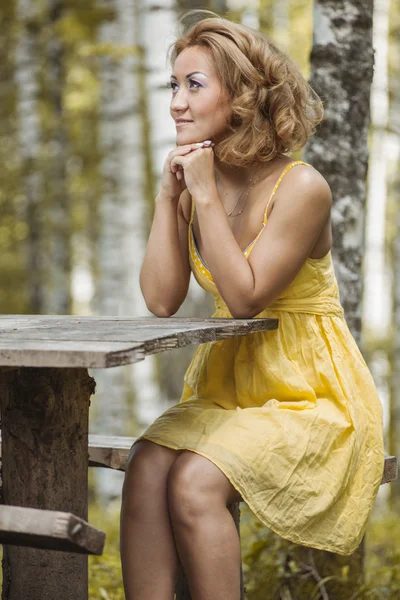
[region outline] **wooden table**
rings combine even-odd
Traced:
[[[2,451],[2,504],[69,512],[87,521],[88,515],[88,422],[90,398],[95,389],[95,381],[88,373],[87,368],[105,368],[129,364],[142,360],[148,355],[176,348],[278,328],[278,319],[217,319],[147,318],[12,315],[0,317],[0,384]],[[86,600],[88,596],[88,560],[85,554],[35,549],[4,544],[3,563],[3,600]]]

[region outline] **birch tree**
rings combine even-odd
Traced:
[[[136,0],[137,10],[137,42],[143,50],[144,75],[141,79],[140,87],[142,114],[148,119],[143,121],[147,126],[143,133],[145,159],[146,163],[145,173],[147,177],[146,194],[151,221],[154,213],[154,201],[160,185],[163,165],[167,155],[176,145],[176,129],[170,114],[171,91],[166,86],[171,70],[167,54],[171,43],[175,40],[178,33],[176,3],[171,0],[164,0],[156,4],[151,0],[145,0],[138,6],[140,0]],[[178,402],[182,391],[184,373],[195,350],[185,348],[172,353],[155,355],[154,359],[158,367],[162,392],[160,399],[156,404],[148,399],[147,404],[152,404],[158,414],[171,405]],[[192,275],[190,282],[187,298],[175,316],[186,316],[207,317],[212,313],[212,301],[198,285]],[[195,3],[191,2],[179,5],[182,11],[197,7]],[[222,0],[218,7],[223,8]]]
[[[388,84],[388,46],[389,14],[390,0],[375,0],[374,7],[373,45],[375,50],[375,66],[371,92],[370,160],[369,159],[365,236],[364,263],[363,319],[363,340],[366,330],[375,337],[383,339],[387,336],[390,323],[391,303],[389,267],[385,247],[388,167],[390,167],[388,129],[389,107]]]
[[[170,101],[170,92],[166,85],[170,72],[167,62],[167,53],[169,45],[174,41],[176,30],[176,3],[172,0],[160,0],[156,6],[152,0],[143,0],[138,7],[140,0],[136,0],[137,12],[136,22],[137,28],[137,42],[143,50],[146,78],[140,90],[143,94],[142,100],[147,106],[148,114],[148,146],[151,159],[151,176],[153,181],[152,202],[160,184],[163,165],[168,152],[175,146],[176,130],[169,111]]]
[[[139,274],[144,254],[148,215],[144,192],[146,167],[143,139],[144,126],[140,100],[141,73],[143,69],[142,52],[137,42],[138,12],[133,0],[117,0],[113,17],[99,28],[99,40],[102,57],[100,63],[101,101],[100,106],[100,145],[102,157],[101,168],[103,180],[103,194],[100,205],[99,266],[99,279],[94,301],[95,310],[98,314],[121,316],[146,316],[150,314],[145,305],[139,286]],[[129,366],[114,369],[96,374],[98,384],[94,407],[93,427],[100,433],[111,433],[115,435],[137,435],[158,415],[160,394],[154,357],[148,357],[145,361]],[[123,479],[120,473],[98,473],[99,493],[104,502],[119,495]]]
[[[389,364],[388,339],[392,308],[390,264],[386,241],[387,225],[388,176],[391,168],[391,137],[388,130],[389,116],[388,66],[389,36],[389,14],[390,0],[375,0],[374,5],[373,32],[373,44],[375,52],[375,65],[371,93],[370,157],[369,161],[366,212],[365,243],[363,266],[363,286],[362,319],[363,327],[361,343],[384,407],[384,424],[386,429],[388,420],[389,388],[388,382]],[[379,499],[390,493],[390,486],[385,486],[380,490]]]
[[[122,123],[125,116],[132,113],[132,102],[128,95],[121,96],[121,58],[118,52],[121,42],[121,11],[127,8],[125,15],[131,25],[128,0],[124,3],[118,1],[109,19],[99,27],[100,58],[99,65],[100,98],[99,117],[99,142],[101,158],[102,192],[99,209],[99,266],[97,286],[93,304],[94,312],[101,315],[123,316],[126,308],[128,267],[131,257],[124,252],[127,233],[127,226],[131,220],[128,215],[128,223],[123,222],[128,213],[121,192],[120,179],[121,171],[120,160],[122,156]],[[120,367],[96,373],[97,385],[90,428],[101,434],[127,435],[131,433],[126,429],[132,421],[128,398],[130,387],[126,368]],[[96,474],[100,501],[106,502],[114,495],[119,494],[122,479],[120,473],[105,473]]]
[[[368,153],[367,140],[369,124],[369,101],[373,70],[372,21],[373,0],[348,0],[338,3],[333,0],[314,0],[314,36],[311,56],[312,70],[310,83],[325,102],[326,119],[308,145],[305,156],[328,180],[334,195],[333,218],[333,256],[347,322],[356,340],[360,343],[362,281],[361,274],[362,258],[364,250],[364,214]]]
[[[327,179],[333,191],[334,201],[332,214],[334,238],[333,245],[333,257],[346,319],[354,337],[360,343],[361,324],[362,262],[364,243],[364,220],[365,192],[368,161],[367,141],[370,115],[369,102],[373,71],[372,23],[373,9],[373,0],[348,0],[338,3],[334,0],[314,0],[314,33],[311,57],[311,85],[325,102],[326,119],[306,147],[305,160],[314,165]],[[325,588],[321,578],[331,575],[337,576],[326,584],[330,600],[340,599],[351,596],[363,581],[364,539],[358,549],[349,557],[299,547],[298,559],[318,574],[321,594]],[[294,586],[295,593],[307,595],[308,585],[319,583],[310,579],[303,581],[298,580]],[[348,575],[343,579],[341,567],[348,567]]]
[[[368,182],[368,193],[366,229],[366,241],[364,269],[363,336],[363,348],[369,351],[369,364],[384,406],[384,425],[388,454],[398,455],[400,451],[398,437],[400,414],[398,391],[399,352],[397,348],[398,324],[400,319],[399,310],[399,267],[397,262],[400,258],[398,243],[392,236],[400,233],[395,224],[398,220],[398,174],[400,149],[399,134],[400,89],[398,84],[399,66],[398,24],[390,18],[390,0],[374,0],[374,32],[375,66],[371,98],[371,128],[370,139],[371,155]],[[377,499],[384,503],[388,497],[393,509],[400,509],[398,504],[400,485],[396,482],[381,489]],[[392,55],[391,78],[393,82],[389,90],[390,53]],[[390,23],[395,34],[390,36]],[[394,3],[392,17],[396,18]]]

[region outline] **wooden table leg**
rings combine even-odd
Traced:
[[[69,512],[87,520],[88,502],[88,421],[90,398],[95,389],[95,382],[84,368],[22,368],[10,371],[0,369],[0,389],[2,444],[2,493],[1,502],[5,504]],[[3,554],[3,600],[55,600],[88,600],[88,555],[4,545]]]

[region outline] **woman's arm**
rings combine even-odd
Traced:
[[[329,218],[332,200],[330,189],[325,179],[314,169],[299,166],[285,177],[275,197],[274,208],[263,231],[247,259],[243,254],[231,230],[223,207],[217,193],[192,195],[195,202],[203,247],[207,248],[207,262],[215,283],[230,312],[234,318],[251,318],[272,304],[297,275],[313,248]]]
[[[189,195],[185,188],[178,201],[167,197],[160,191],[155,202],[155,213],[144,259],[139,278],[141,290],[148,309],[155,315],[159,317],[169,317],[177,311],[187,295],[190,277],[190,270],[188,244],[188,224],[185,219],[182,207],[182,202],[187,202]]]

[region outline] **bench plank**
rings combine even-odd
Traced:
[[[105,436],[93,434],[89,434],[89,466],[98,467],[104,467],[124,471],[125,469],[130,449],[136,438],[117,436]]]
[[[384,471],[383,476],[381,481],[381,485],[387,483],[397,480],[398,476],[398,461],[396,456],[386,456],[384,464]]]
[[[104,436],[93,434],[89,434],[89,466],[99,466],[111,468],[119,470],[125,470],[126,462],[130,449],[136,438],[119,436]],[[386,456],[384,464],[384,472],[382,477],[381,484],[389,483],[396,480],[398,476],[398,464],[397,457],[393,456]]]
[[[23,507],[2,505],[0,509],[0,543],[10,545],[26,546],[33,548],[56,550],[86,554],[102,555],[105,539],[105,533],[91,526],[87,522],[71,513]]]

